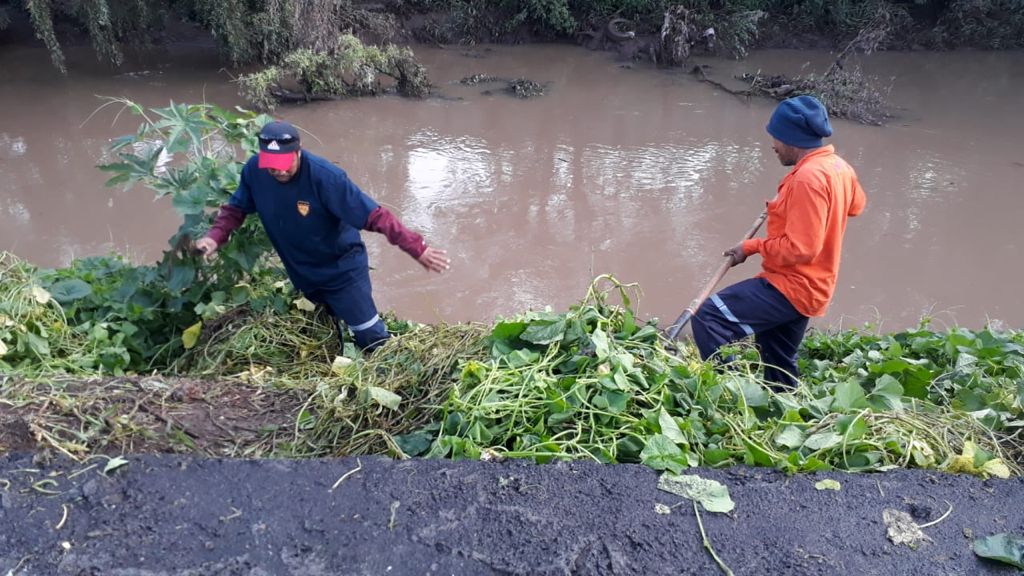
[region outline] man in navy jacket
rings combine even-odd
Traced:
[[[222,206],[210,231],[195,243],[196,248],[207,255],[214,253],[242,223],[247,215],[257,213],[294,286],[310,300],[327,306],[335,318],[345,322],[352,331],[357,345],[368,353],[385,342],[389,336],[373,301],[366,248],[360,237],[360,229],[384,234],[388,239],[419,262],[426,270],[440,273],[448,269],[450,264],[445,251],[427,246],[422,236],[408,230],[387,208],[380,206],[350,181],[345,172],[328,161],[302,149],[298,131],[290,123],[275,121],[264,126],[259,135],[259,154],[249,159],[243,168],[238,188],[227,203]]]

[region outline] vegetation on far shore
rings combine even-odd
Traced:
[[[870,0],[862,2],[827,2],[819,0],[522,0],[396,0],[382,3],[324,0],[31,0],[0,2],[0,32],[18,23],[29,25],[52,54],[55,66],[65,67],[62,45],[77,35],[86,35],[100,57],[119,65],[127,48],[146,45],[160,36],[169,20],[191,23],[215,36],[227,61],[234,65],[281,63],[294,50],[330,51],[341,33],[352,32],[364,39],[389,41],[405,32],[414,32],[420,40],[455,44],[522,39],[524,33],[540,38],[574,38],[581,32],[599,29],[615,16],[631,23],[638,35],[659,33],[669,10],[682,9],[692,14],[695,27],[734,28],[720,31],[742,44],[796,45],[828,38],[837,48],[857,36],[881,11],[892,14],[894,31],[881,47],[898,49],[918,46],[935,49],[966,47],[1007,50],[1024,46],[1024,0]],[[412,20],[425,21],[423,25],[411,26]]]
[[[742,59],[753,46],[829,47],[842,50],[835,66],[823,74],[789,78],[767,75],[753,78],[746,93],[776,98],[809,93],[822,99],[834,115],[877,124],[886,118],[885,87],[852,64],[843,67],[847,55],[856,52],[917,48],[945,49],[963,47],[1006,50],[1024,46],[1024,0],[870,0],[862,2],[826,2],[819,0],[503,0],[394,0],[382,3],[326,0],[27,0],[23,2],[0,2],[0,33],[13,26],[29,27],[47,47],[57,68],[65,70],[64,44],[87,36],[99,57],[119,66],[127,50],[150,45],[174,19],[210,34],[217,42],[225,61],[235,67],[262,67],[239,77],[240,93],[257,109],[269,111],[279,104],[375,94],[391,89],[405,96],[422,97],[430,92],[429,76],[409,49],[395,46],[412,41],[439,44],[549,40],[578,42],[594,48],[615,49],[628,58],[648,58],[659,65],[684,66],[692,50]]]
[[[528,311],[493,323],[426,326],[388,319],[395,337],[368,359],[351,349],[340,350],[329,318],[292,291],[255,219],[250,219],[213,263],[198,263],[187,244],[210,226],[211,212],[234,190],[243,158],[255,150],[255,132],[266,117],[207,105],[177,105],[148,111],[128,101],[112,101],[140,117],[140,129],[114,142],[118,160],[104,167],[114,185],[140,184],[170,199],[184,221],[159,264],[139,267],[114,256],[78,259],[65,269],[39,270],[6,253],[0,254],[0,444],[15,423],[30,431],[37,444],[76,458],[135,450],[197,450],[232,456],[314,456],[380,453],[403,457],[574,459],[641,463],[664,470],[743,463],[797,472],[836,469],[862,471],[915,467],[1002,477],[1021,473],[1024,463],[1024,333],[1012,330],[915,329],[889,334],[858,331],[810,334],[801,351],[802,386],[793,391],[775,391],[762,380],[756,350],[744,344],[729,350],[737,359],[724,369],[699,361],[691,346],[667,342],[654,324],[637,318],[632,311],[637,289],[600,276],[578,304],[565,311]],[[222,444],[205,443],[200,427],[229,434]],[[200,403],[199,421],[185,418]]]

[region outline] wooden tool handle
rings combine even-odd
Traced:
[[[722,263],[698,295],[668,329],[668,337],[671,341],[675,341],[683,327],[687,324],[703,302],[708,298],[717,285],[733,265],[731,256],[725,256]],[[768,216],[766,209],[757,218],[743,238],[743,240],[751,239],[757,232]]]

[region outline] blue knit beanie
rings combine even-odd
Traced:
[[[803,95],[783,100],[777,107],[772,115],[766,128],[769,134],[785,144],[805,149],[822,147],[822,138],[832,136],[832,130],[828,117],[827,111],[820,101],[811,96]]]

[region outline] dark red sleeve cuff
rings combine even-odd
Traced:
[[[383,234],[391,244],[397,246],[415,259],[419,259],[428,246],[421,235],[409,230],[386,208],[379,205],[369,216],[365,229],[374,232]]]
[[[215,241],[218,246],[223,245],[229,238],[232,232],[241,226],[247,216],[242,209],[228,204],[224,204],[220,208],[213,225],[206,235]]]

